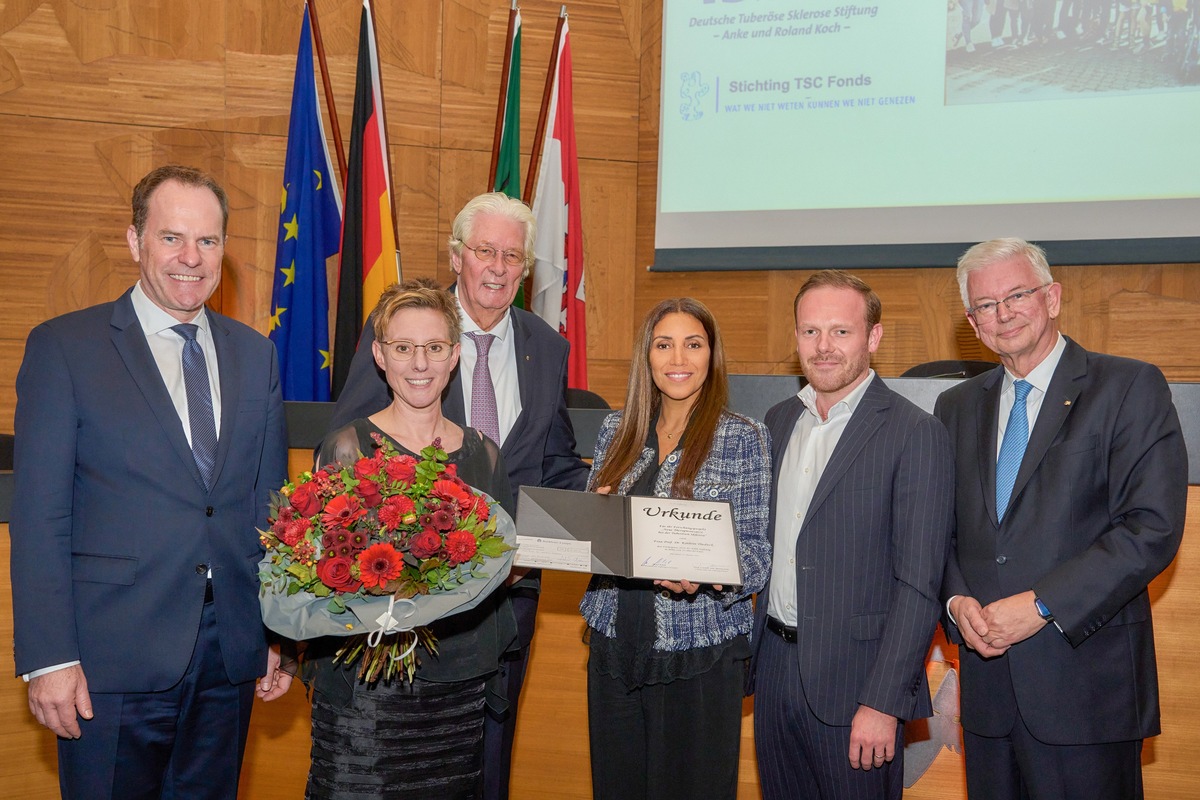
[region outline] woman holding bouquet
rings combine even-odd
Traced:
[[[515,641],[516,625],[505,591],[492,593],[473,609],[433,622],[437,655],[417,649],[419,664],[411,683],[400,677],[372,682],[360,680],[358,664],[333,663],[333,655],[346,639],[319,639],[310,646],[308,662],[314,691],[312,760],[307,798],[475,798],[481,794],[482,736],[486,703],[503,703],[489,679],[497,673],[500,657]],[[331,432],[320,446],[318,462],[348,464],[375,451],[378,436],[419,462],[422,449],[439,440],[459,478],[511,510],[511,491],[498,446],[474,429],[460,427],[442,416],[441,395],[458,361],[461,325],[455,297],[431,281],[419,280],[391,286],[382,296],[374,314],[374,357],[393,393],[393,402],[381,411]]]
[[[771,564],[767,534],[771,476],[768,432],[762,424],[727,411],[727,376],[718,326],[709,309],[692,298],[661,301],[646,317],[636,339],[624,411],[609,415],[599,433],[589,485],[595,491],[633,495],[731,501],[745,585],[737,587],[594,576],[580,606],[589,628],[588,701],[593,791],[595,800],[679,797],[734,798],[736,793],[742,698],[752,619],[751,595],[763,587]]]

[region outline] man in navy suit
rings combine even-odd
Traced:
[[[15,505],[10,526],[16,669],[29,682],[29,708],[58,737],[60,784],[64,798],[235,798],[253,696],[271,700],[286,691],[292,678],[279,670],[279,650],[268,646],[259,614],[257,564],[262,552],[255,526],[265,526],[269,493],[286,475],[286,441],[275,351],[269,341],[249,328],[203,307],[218,285],[226,233],[226,194],[210,176],[189,167],[168,166],[153,170],[135,187],[127,241],[141,280],[117,300],[51,319],[31,331],[17,380]]]
[[[773,407],[765,418],[772,437],[774,484],[771,525],[774,551],[770,581],[758,597],[753,641],[756,694],[754,724],[760,779],[764,800],[878,798],[900,798],[903,787],[903,721],[932,714],[924,661],[939,615],[939,590],[949,545],[953,496],[952,454],[946,431],[938,421],[885,386],[868,364],[882,337],[880,300],[864,282],[849,273],[825,270],[808,278],[795,300],[797,350],[808,385],[796,396]]]
[[[523,485],[584,490],[589,469],[576,453],[574,435],[565,404],[568,341],[538,317],[511,305],[533,259],[535,220],[528,206],[499,192],[475,196],[455,217],[450,240],[450,264],[457,276],[455,288],[463,321],[460,362],[443,396],[443,411],[447,419],[479,429],[499,443],[514,493]],[[485,720],[484,797],[495,800],[507,797],[517,704],[534,631],[540,576],[535,570],[514,583],[510,590],[519,630],[519,649],[502,667],[509,708],[492,710]],[[332,421],[333,428],[378,411],[389,403],[389,391],[372,358],[372,325],[366,325]],[[494,395],[495,428],[489,431],[478,395],[490,388]],[[479,337],[487,336],[485,364],[479,358]]]
[[[958,281],[969,324],[983,343],[998,354],[1003,366],[944,392],[934,412],[946,425],[957,451],[956,533],[943,587],[948,636],[961,645],[961,710],[968,791],[973,800],[1032,798],[1142,798],[1141,741],[1160,732],[1158,689],[1148,585],[1174,558],[1184,529],[1188,459],[1168,384],[1159,370],[1147,363],[1090,352],[1058,333],[1062,287],[1053,280],[1043,250],[1020,239],[997,239],[974,246],[958,262]]]

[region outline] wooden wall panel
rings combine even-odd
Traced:
[[[187,8],[157,0],[9,0],[0,7],[0,254],[0,432],[12,431],[15,377],[27,332],[42,319],[116,297],[137,277],[124,240],[130,188],[152,166],[173,161],[196,164],[215,173],[229,189],[232,213],[218,308],[264,331],[272,280],[279,190],[301,9],[301,0],[214,0]],[[796,374],[790,300],[806,274],[781,272],[651,274],[658,147],[661,0],[576,0],[570,5],[587,274],[590,385],[616,406],[623,401],[633,334],[644,312],[664,297],[690,293],[711,306],[722,324],[732,372]],[[451,219],[467,198],[485,189],[508,3],[504,0],[439,0],[435,2],[375,4],[404,273],[452,280],[445,252]],[[1200,380],[1200,271],[1195,264],[1134,265],[1056,269],[1064,288],[1063,329],[1086,346],[1155,361],[1172,380]],[[581,624],[574,609],[583,579],[557,575],[549,577],[514,772],[514,797],[587,797],[586,734],[583,717]],[[925,269],[860,271],[883,298],[885,335],[873,364],[884,376],[938,358],[988,358],[966,323],[948,264]],[[1200,777],[1185,752],[1200,695],[1187,679],[1200,565],[1185,548],[1156,600],[1164,690],[1164,736],[1148,746],[1147,786],[1160,796],[1195,796]],[[257,710],[242,795],[256,798],[299,797],[307,751],[307,700],[295,691],[282,702]],[[0,772],[0,797],[54,797],[54,746],[25,713],[23,683],[0,683],[0,710],[8,710],[0,744],[14,756]],[[523,0],[524,56],[522,67],[522,146],[528,160],[558,6],[557,0]],[[360,9],[358,3],[318,0],[342,133],[350,129]],[[946,751],[934,765],[941,776],[910,797],[961,797],[958,757]],[[748,732],[743,751],[742,797],[756,797]],[[0,585],[0,639],[8,621],[6,575]],[[1191,537],[1200,512],[1193,487]]]

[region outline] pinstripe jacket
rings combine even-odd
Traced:
[[[940,614],[939,592],[949,546],[953,509],[953,456],[946,431],[940,422],[891,390],[875,376],[852,415],[820,479],[797,539],[797,631],[796,662],[809,704],[816,716],[828,725],[850,725],[860,703],[904,720],[932,715],[924,659]],[[797,396],[772,407],[765,418],[773,440],[774,485],[779,481],[778,468],[798,418],[807,411]],[[755,621],[755,640],[759,640],[766,620],[769,590],[761,591]],[[773,540],[776,522],[773,503],[769,531]]]
[[[731,501],[745,584],[737,591],[716,592],[705,588],[687,600],[655,594],[656,637],[654,650],[677,651],[717,644],[751,632],[752,620],[751,595],[762,588],[770,569],[771,557],[767,534],[770,481],[770,444],[767,430],[760,422],[726,412],[720,419],[710,453],[697,474],[693,494],[694,499]],[[579,607],[589,626],[611,638],[618,633],[615,628],[618,591],[612,579],[595,575]],[[621,417],[619,410],[607,417],[598,435],[591,479],[599,474]],[[647,447],[616,490],[626,494],[642,474],[653,465],[654,451]],[[655,496],[668,497],[678,461],[673,454],[664,461],[656,481]]]

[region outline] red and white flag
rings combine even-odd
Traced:
[[[554,79],[547,116],[546,133],[539,166],[533,210],[537,223],[532,310],[569,340],[571,347],[568,368],[568,385],[573,388],[587,389],[587,356],[583,248],[579,179],[573,111],[571,54],[568,26],[564,20],[554,71]]]

